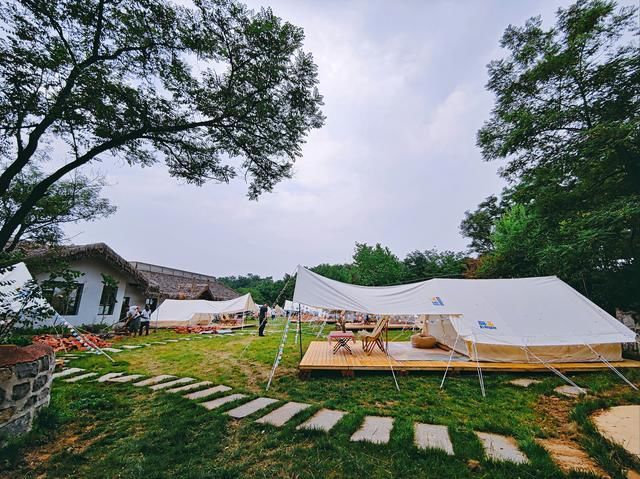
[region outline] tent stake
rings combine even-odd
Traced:
[[[617,375],[630,386],[635,390],[638,390],[638,387],[627,379],[619,370],[612,365],[609,361],[596,351],[595,351],[591,345],[585,343],[586,346],[606,365]]]

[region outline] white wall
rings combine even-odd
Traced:
[[[128,284],[132,279],[112,267],[102,260],[90,258],[71,262],[68,268],[85,273],[75,281],[84,285],[77,315],[66,315],[65,318],[72,324],[76,325],[98,323],[112,324],[118,321],[122,305],[123,298],[127,296],[131,297],[130,305],[144,305],[144,296],[139,289]],[[101,273],[108,274],[118,282],[118,289],[113,314],[104,316],[98,314],[99,306],[103,287]],[[34,276],[39,282],[49,278],[49,273],[41,273]]]

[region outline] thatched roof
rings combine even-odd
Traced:
[[[30,244],[23,244],[20,249],[24,253],[26,257],[25,261],[29,267],[34,267],[37,271],[40,265],[49,263],[55,260],[73,261],[88,258],[97,258],[103,260],[115,269],[122,272],[127,275],[133,280],[132,283],[137,284],[142,290],[152,293],[156,293],[159,287],[138,271],[127,261],[104,243],[94,243],[83,245],[63,245],[52,247]]]
[[[217,281],[215,277],[146,263],[136,262],[131,262],[132,266],[150,282],[157,285],[160,296],[164,298],[175,299],[204,299],[217,301],[232,299],[240,296],[237,292],[223,285]]]

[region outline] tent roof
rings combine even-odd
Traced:
[[[635,333],[555,276],[513,279],[493,279],[481,280],[459,279],[436,279],[405,285],[382,287],[368,287],[346,284],[323,277],[299,266],[294,295],[294,301],[317,307],[390,315],[424,314],[431,315],[454,315],[451,322],[462,338],[482,343],[529,346],[544,345],[615,343],[635,341]]]

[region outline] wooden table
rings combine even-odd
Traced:
[[[337,331],[331,331],[328,336],[329,343],[335,342],[335,345],[333,345],[333,355],[342,348],[352,354],[352,351],[348,344],[350,340],[351,341],[356,342],[354,333],[350,331],[345,332]]]

